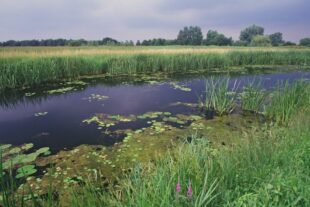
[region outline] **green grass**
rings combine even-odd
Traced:
[[[266,93],[261,88],[261,84],[259,83],[252,82],[243,88],[243,92],[241,94],[241,107],[243,110],[252,111],[257,113],[261,111],[262,109],[262,107],[266,97]]]
[[[140,73],[148,73],[163,72],[167,73],[193,71],[207,71],[216,69],[227,70],[232,67],[240,67],[250,65],[285,65],[310,66],[310,51],[298,49],[274,50],[262,50],[234,49],[230,49],[218,52],[212,50],[209,53],[207,48],[201,51],[199,49],[190,51],[180,48],[174,48],[165,55],[165,49],[159,49],[152,51],[141,51],[133,49],[130,55],[130,49],[122,51],[107,50],[102,53],[95,51],[89,54],[79,54],[78,51],[67,51],[62,54],[61,51],[47,55],[42,55],[38,52],[33,54],[23,53],[23,50],[13,51],[12,55],[9,50],[3,50],[0,59],[0,66],[1,70],[0,77],[0,89],[34,86],[49,82],[55,82],[63,80],[75,80],[83,76],[101,74],[116,75],[125,74],[130,75]],[[87,51],[86,48],[80,51]]]
[[[233,112],[236,107],[237,106],[236,101],[238,95],[237,91],[238,89],[238,85],[239,85],[237,81],[234,82],[232,87],[228,84],[230,84],[230,79],[228,78],[221,78],[215,79],[214,77],[210,77],[212,78],[206,80],[205,102],[203,104],[206,109],[210,111],[214,111],[220,116]]]
[[[270,102],[266,107],[266,116],[272,119],[276,122],[282,124],[287,124],[292,116],[301,108],[310,106],[310,86],[308,82],[302,81],[297,81],[292,84],[285,82],[279,83],[277,88],[272,95]]]

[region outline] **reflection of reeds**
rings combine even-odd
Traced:
[[[218,115],[222,115],[232,113],[236,106],[237,92],[237,90],[239,85],[238,81],[235,81],[231,87],[229,78],[222,78],[216,79],[212,77],[211,78],[206,80],[206,84],[205,99],[204,105],[208,111],[216,111]]]
[[[241,94],[241,106],[243,110],[252,111],[257,113],[260,111],[265,99],[266,95],[264,91],[264,90],[261,89],[261,84],[259,83],[252,82],[243,88],[243,92]]]
[[[310,50],[304,49],[293,49],[281,48],[277,49],[253,48],[215,48],[199,47],[195,48],[189,47],[161,47],[157,48],[153,47],[123,48],[125,47],[73,48],[63,47],[61,48],[10,48],[0,49],[0,90],[6,88],[12,88],[36,85],[47,82],[53,82],[65,79],[73,80],[78,79],[82,76],[101,74],[109,74],[113,75],[162,72],[168,73],[173,72],[198,71],[198,70],[205,71],[213,69],[227,69],[231,67],[235,67],[249,65],[310,65]]]

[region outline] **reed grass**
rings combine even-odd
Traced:
[[[301,108],[310,106],[310,84],[303,80],[299,81],[292,83],[287,82],[289,81],[278,83],[277,88],[272,95],[270,102],[266,107],[266,116],[272,119],[277,123],[283,124],[287,124],[292,116]]]
[[[220,116],[232,113],[235,109],[237,105],[236,102],[238,95],[237,91],[239,86],[239,85],[238,81],[235,81],[231,87],[230,84],[230,79],[228,78],[221,78],[215,79],[214,77],[210,77],[212,78],[206,80],[205,102],[203,104],[207,111],[214,111]]]
[[[251,83],[250,83],[243,88],[243,92],[241,94],[241,107],[243,110],[250,111],[257,113],[259,113],[262,109],[262,107],[266,98],[266,93],[261,87],[261,83],[256,83],[255,81]]]
[[[163,72],[168,73],[194,71],[224,70],[228,70],[234,67],[240,67],[250,65],[285,65],[310,66],[310,50],[302,49],[269,49],[229,48],[224,49],[200,48],[189,48],[167,47],[169,48],[134,49],[136,48],[118,49],[113,48],[97,51],[91,48],[74,49],[61,48],[64,50],[58,49],[11,49],[2,49],[0,53],[0,89],[28,87],[35,86],[48,82],[55,82],[63,80],[76,80],[83,76],[100,74],[115,75],[131,75],[139,73],[148,73]]]

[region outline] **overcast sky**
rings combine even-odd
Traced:
[[[240,30],[249,25],[254,24],[265,27],[265,33],[269,34],[274,32],[281,31],[284,35],[284,39],[292,41],[297,41],[301,38],[310,36],[310,0],[0,0],[0,41],[5,41],[11,39],[21,40],[26,39],[69,38],[77,39],[82,38],[90,40],[93,39],[101,39],[108,36],[121,40],[138,40],[161,37],[175,39],[179,30],[185,26],[192,25],[196,25],[202,27],[204,34],[210,29],[215,29],[222,33],[235,39],[239,37]]]

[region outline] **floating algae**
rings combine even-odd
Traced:
[[[83,100],[88,100],[89,102],[96,101],[104,101],[110,98],[107,96],[102,95],[98,94],[92,94],[88,97],[87,98],[83,98]]]
[[[75,90],[75,88],[73,87],[65,87],[63,88],[51,90],[46,91],[47,94],[63,94],[67,92]]]
[[[45,116],[49,113],[47,112],[38,112],[33,115],[37,117],[44,116]]]
[[[184,85],[179,84],[175,82],[170,82],[172,83],[169,83],[174,89],[179,90],[186,92],[190,92],[191,90],[191,88],[187,87]]]

